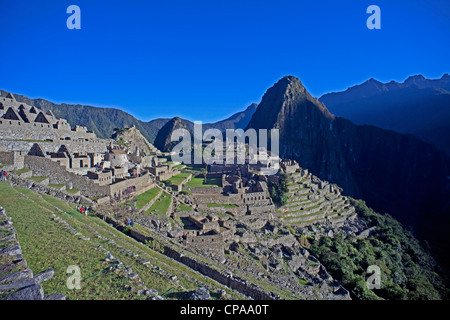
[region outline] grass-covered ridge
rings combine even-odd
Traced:
[[[353,298],[360,299],[428,300],[448,299],[448,290],[438,272],[438,266],[434,261],[430,254],[419,241],[396,220],[388,215],[381,215],[366,206],[364,201],[351,199],[351,201],[360,217],[366,222],[369,227],[375,227],[373,233],[365,239],[357,239],[353,237],[344,238],[341,234],[333,237],[323,236],[319,240],[313,241],[310,250],[326,267],[332,276],[339,281],[350,291]],[[369,274],[365,274],[369,265],[377,265],[381,270],[381,289],[369,290],[366,283]]]

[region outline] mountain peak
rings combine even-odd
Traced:
[[[334,117],[323,104],[309,94],[299,79],[293,76],[285,76],[267,90],[263,97],[247,127],[248,128],[267,129],[282,126],[286,119],[307,119],[307,121],[313,121],[312,119],[324,118],[332,121]]]
[[[172,149],[178,142],[171,141],[171,136],[173,132],[177,129],[188,129],[186,123],[182,119],[178,117],[174,117],[165,124],[158,132],[155,139],[154,144],[155,147],[164,152],[170,152]]]
[[[297,90],[301,92],[306,92],[306,90],[301,82],[297,77],[289,75],[285,76],[278,81],[273,87],[279,87],[281,88]]]
[[[413,75],[408,77],[403,83],[404,85],[419,84],[426,80],[424,76],[419,74],[420,75]]]
[[[361,86],[365,87],[369,86],[379,88],[381,88],[384,84],[381,82],[372,77],[373,78],[368,79],[368,80],[361,84]]]

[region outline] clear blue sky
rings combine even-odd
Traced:
[[[254,102],[258,103],[266,90],[283,75],[297,75],[313,96],[318,97],[327,92],[341,90],[372,77],[381,81],[403,81],[408,75],[421,73],[427,77],[436,78],[450,71],[450,0],[408,1],[382,0],[336,1],[241,0],[175,1],[104,1],[90,0],[24,1],[0,0],[0,56],[1,66],[0,89],[57,102],[76,103],[123,109],[142,120],[150,120],[154,118],[180,116],[193,120],[214,121],[224,118]],[[370,30],[366,28],[367,8],[371,3],[381,7],[381,30]],[[67,7],[74,4],[81,8],[81,30],[70,30],[66,28]]]

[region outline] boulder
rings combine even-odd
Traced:
[[[168,232],[169,237],[174,238],[178,238],[183,236],[183,231],[180,229],[174,229]]]

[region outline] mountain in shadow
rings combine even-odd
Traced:
[[[447,153],[450,157],[450,77],[447,73],[439,79],[427,79],[421,75],[410,76],[402,83],[395,82],[383,83],[372,78],[364,83],[351,87],[344,91],[325,94],[318,99],[328,107],[334,114],[348,119],[357,124],[373,125],[402,133],[408,133],[436,146]]]
[[[411,135],[399,133],[369,125],[357,125],[346,119],[334,116],[320,101],[309,94],[298,79],[292,76],[287,76],[278,81],[275,85],[267,90],[247,127],[255,129],[279,129],[280,137],[280,156],[297,160],[302,167],[307,168],[316,176],[339,185],[347,195],[365,200],[370,207],[379,212],[387,212],[402,222],[413,227],[417,235],[448,246],[447,230],[450,226],[449,194],[449,158],[441,150]]]

